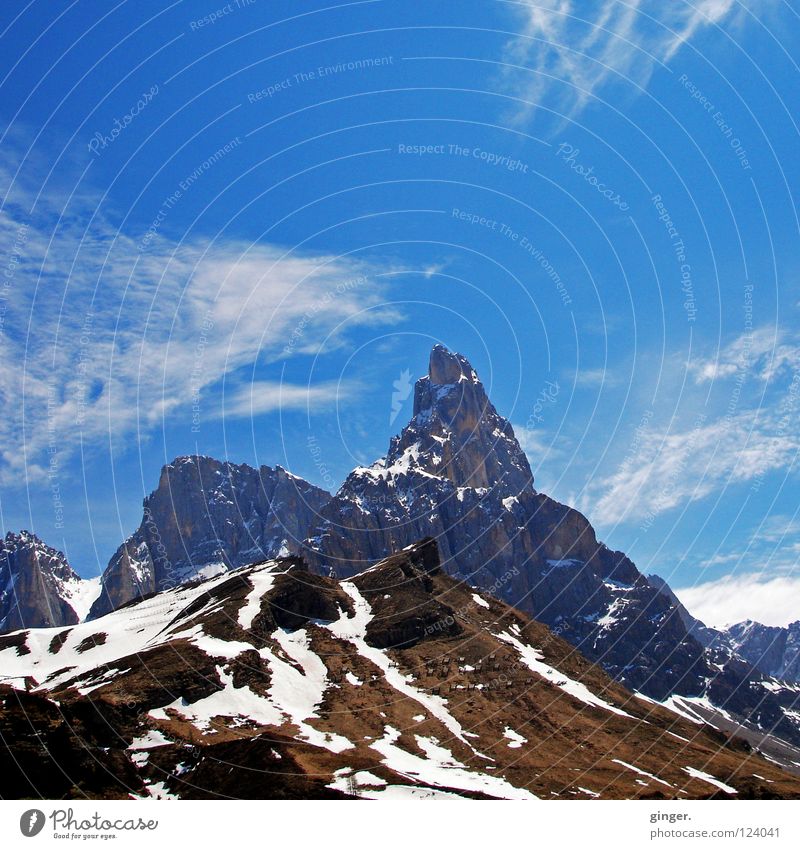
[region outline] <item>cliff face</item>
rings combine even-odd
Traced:
[[[800,621],[794,622],[785,627],[766,626],[757,622],[749,620],[728,627],[724,633],[731,650],[752,664],[765,674],[791,682],[800,682]]]
[[[0,632],[29,627],[46,627],[75,624],[80,620],[72,603],[80,594],[82,580],[71,568],[62,553],[44,544],[37,536],[26,531],[17,534],[9,533],[0,542]]]
[[[138,597],[271,557],[294,552],[330,496],[324,491],[289,473],[279,466],[255,468],[220,461],[207,457],[180,457],[162,469],[158,487],[145,501],[143,519],[137,531],[123,543],[111,559],[102,579],[102,593],[91,609],[90,617],[95,618]]]

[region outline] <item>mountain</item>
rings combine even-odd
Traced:
[[[786,681],[800,683],[800,621],[793,622],[786,627],[767,626],[750,620],[729,627],[723,632],[732,651],[746,660],[766,675]]]
[[[259,560],[295,551],[331,495],[277,466],[256,468],[198,456],[184,456],[163,467],[157,489],[145,499],[142,523],[137,530],[119,547],[102,576],[102,592],[90,610],[90,618],[96,618],[138,597],[206,577]]]
[[[665,582],[659,577],[651,575],[648,580],[671,598],[689,632],[705,646],[726,649],[749,663],[766,676],[792,683],[800,683],[800,621],[790,623],[787,627],[769,626],[750,620],[734,624],[723,629],[710,628],[692,616]]]
[[[763,671],[687,613],[666,585],[655,578],[648,580],[623,553],[606,547],[583,514],[536,491],[530,466],[511,425],[492,405],[475,370],[465,358],[438,345],[431,351],[428,373],[416,382],[412,420],[390,443],[387,455],[370,466],[354,469],[334,497],[278,467],[256,469],[203,457],[181,457],[163,468],[158,488],[145,500],[142,525],[117,551],[102,577],[103,591],[89,613],[93,620],[136,599],[260,560],[299,553],[316,574],[349,578],[394,552],[428,536],[437,538],[444,572],[478,587],[545,624],[628,688],[702,722],[750,736],[756,746],[772,734],[800,747],[800,687]],[[800,761],[800,752],[787,758]]]
[[[427,535],[437,537],[446,571],[479,586],[547,624],[626,685],[661,700],[678,690],[689,696],[702,695],[704,674],[702,646],[689,636],[671,601],[643,577],[629,559],[598,541],[594,530],[584,515],[534,490],[531,469],[511,426],[492,406],[474,369],[465,358],[438,345],[431,352],[428,374],[416,382],[412,421],[391,441],[387,455],[369,467],[355,469],[321,512],[323,519],[308,538],[306,556],[321,570],[333,569],[339,575],[353,574],[390,551]]]
[[[800,777],[780,769],[743,743],[631,694],[544,625],[443,572],[435,541],[429,538],[392,555],[346,581],[309,572],[299,557],[286,557],[246,567],[136,601],[99,619],[65,628],[27,629],[0,637],[0,733],[6,744],[0,752],[0,795],[4,798],[430,798],[800,798]]]
[[[727,644],[724,632],[709,627],[693,616],[689,612],[665,580],[656,575],[648,575],[648,582],[671,600],[687,631],[705,647],[719,647]]]
[[[714,646],[702,624],[692,619],[663,582],[650,582],[623,553],[612,550],[599,541],[586,516],[534,490],[532,473],[511,426],[490,403],[475,371],[465,358],[437,345],[431,352],[428,374],[416,382],[412,421],[391,442],[386,456],[369,467],[356,468],[321,512],[322,520],[309,536],[304,554],[317,570],[346,576],[425,535],[435,536],[442,552],[444,569],[456,578],[467,580],[547,625],[625,686],[700,721],[750,735],[756,743],[772,733],[800,747],[800,689],[763,675],[726,645]]]
[[[48,546],[34,534],[24,530],[17,534],[9,533],[0,542],[0,633],[27,627],[44,627],[76,624],[85,614],[92,595],[97,593],[97,581],[83,581],[70,567],[63,553]]]

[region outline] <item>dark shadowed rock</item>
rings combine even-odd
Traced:
[[[0,632],[29,627],[47,627],[73,624],[78,622],[78,615],[70,602],[80,588],[81,580],[68,564],[64,554],[44,544],[37,536],[25,530],[17,534],[9,533],[0,542],[0,621]]]
[[[750,620],[729,627],[723,632],[728,646],[736,653],[765,674],[791,682],[800,682],[800,621],[790,623],[787,627],[767,626]]]

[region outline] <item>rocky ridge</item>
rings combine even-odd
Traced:
[[[435,542],[430,538],[394,554],[343,582],[309,572],[298,557],[281,558],[239,569],[134,602],[99,619],[64,628],[26,629],[0,637],[0,733],[7,745],[0,752],[0,796],[7,798],[512,798],[800,798],[800,778],[776,767],[743,743],[631,694],[542,624],[442,571]]]
[[[0,633],[26,627],[47,627],[53,625],[76,624],[85,614],[89,595],[96,591],[96,582],[82,581],[69,565],[64,554],[48,546],[34,534],[24,530],[19,533],[8,533],[0,542]]]
[[[144,501],[144,514],[140,527],[117,549],[102,577],[102,592],[90,610],[90,618],[96,618],[138,597],[226,571],[256,561],[297,551],[309,527],[330,497],[328,493],[293,475],[280,466],[255,468],[202,456],[184,456],[163,467],[158,486]]]

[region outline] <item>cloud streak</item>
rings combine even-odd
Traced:
[[[333,384],[298,386],[266,379],[265,370],[279,378],[281,362],[302,354],[318,354],[342,345],[355,327],[395,323],[402,317],[386,300],[390,268],[368,260],[298,252],[270,244],[252,244],[229,239],[173,241],[160,235],[150,240],[144,252],[137,234],[119,233],[109,220],[95,213],[97,198],[74,199],[66,210],[40,204],[32,217],[23,213],[29,199],[18,187],[0,215],[0,239],[6,247],[17,245],[13,270],[4,293],[0,346],[0,395],[5,413],[0,421],[0,480],[9,485],[45,476],[53,457],[68,459],[80,444],[129,444],[132,439],[146,438],[182,409],[187,412],[201,398],[205,417],[258,415],[280,408],[329,406],[338,390]],[[346,398],[352,385],[338,387],[339,399]]]
[[[736,375],[753,376],[762,381],[768,382],[780,376],[800,369],[800,345],[786,333],[774,327],[766,326],[741,334],[719,350],[714,357],[699,357],[690,363],[689,367],[699,385],[713,380],[729,378]]]
[[[534,0],[517,7],[516,14],[520,22],[519,36],[507,43],[503,58],[506,63],[526,66],[528,72],[509,71],[517,91],[520,81],[523,86],[523,97],[535,104],[545,103],[569,115],[576,114],[594,99],[610,82],[623,82],[634,90],[646,87],[655,69],[667,64],[689,40],[717,26],[736,27],[745,19],[748,10],[737,0],[674,0],[667,2],[660,0]],[[529,117],[534,106],[527,106],[519,118]],[[754,5],[768,5],[771,0]]]
[[[711,421],[702,416],[697,418],[691,428],[671,431],[653,428],[639,434],[636,452],[628,455],[612,474],[592,480],[581,499],[581,507],[593,520],[606,525],[638,521],[649,522],[662,513],[702,498],[729,485],[757,481],[775,470],[790,471],[794,466],[800,446],[800,435],[795,427],[782,429],[779,413],[763,410],[758,413],[747,411]]]

